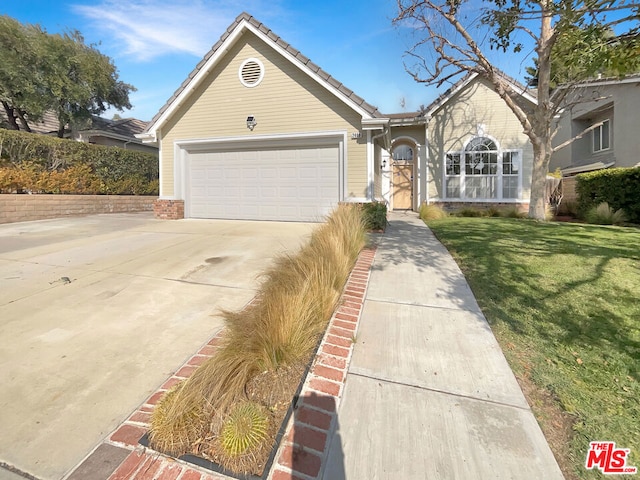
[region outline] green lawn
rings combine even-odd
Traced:
[[[465,274],[512,368],[518,377],[534,384],[542,395],[532,395],[530,402],[546,434],[554,439],[554,450],[568,478],[606,478],[595,471],[586,471],[584,464],[589,441],[615,441],[617,446],[632,449],[628,464],[640,467],[640,229],[556,223],[540,223],[527,220],[495,218],[449,218],[427,222],[434,233],[453,255]],[[559,417],[570,418],[568,435],[555,432]],[[559,407],[570,415],[553,415]]]

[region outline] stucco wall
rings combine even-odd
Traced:
[[[472,82],[452,98],[432,116],[428,128],[429,152],[428,178],[429,186],[429,197],[431,201],[444,200],[443,183],[443,166],[446,152],[462,150],[466,143],[480,133],[496,140],[500,149],[522,149],[522,191],[521,199],[528,201],[530,195],[533,155],[533,149],[520,124],[510,109],[485,80],[478,79]]]
[[[72,216],[111,213],[127,213],[153,211],[153,204],[157,197],[153,196],[121,196],[99,195],[52,195],[40,194],[36,195],[16,194],[0,194],[0,224]]]
[[[585,101],[564,112],[560,122],[560,129],[554,140],[554,144],[558,145],[578,135],[586,128],[604,119],[610,119],[610,149],[593,153],[593,133],[589,132],[566,147],[553,154],[550,164],[550,170],[586,165],[597,162],[607,163],[615,162],[614,167],[633,167],[640,163],[640,155],[638,151],[638,113],[640,106],[639,83],[627,83],[590,87],[581,94],[581,98],[598,99]]]
[[[360,130],[362,117],[250,32],[245,32],[236,43],[161,129],[162,183],[162,196],[172,196],[174,188],[174,172],[173,167],[174,145],[175,140],[219,138],[332,131],[344,131],[348,134],[345,149],[347,169],[347,181],[346,196],[365,197],[367,193],[366,135],[351,141],[350,134]],[[262,82],[257,87],[249,88],[242,85],[238,77],[238,71],[242,62],[249,58],[256,58],[264,64],[265,72]],[[246,118],[253,114],[257,120],[257,125],[252,132],[246,127]]]

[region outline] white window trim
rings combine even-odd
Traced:
[[[466,160],[465,155],[467,153],[466,148],[471,140],[465,143],[465,148],[461,150],[454,150],[445,152],[442,161],[442,195],[443,201],[452,202],[463,202],[467,203],[476,202],[482,202],[486,203],[493,202],[499,202],[503,203],[514,202],[519,202],[522,196],[523,168],[523,149],[501,149],[497,141],[487,134],[483,136],[490,139],[497,145],[498,163],[497,172],[495,176],[497,179],[497,194],[496,198],[466,198],[466,171],[465,164]],[[517,152],[519,161],[518,170],[518,177],[517,198],[504,198],[503,193],[503,152]],[[447,175],[447,155],[455,154],[459,155],[461,160],[460,167],[460,175]],[[456,177],[460,179],[460,197],[448,197],[447,192],[447,178]]]
[[[611,125],[610,118],[602,120],[602,125],[599,126],[593,129],[592,134],[592,153],[599,153],[607,151],[611,149]],[[595,150],[595,144],[596,132],[599,132],[600,142],[600,146],[602,147],[603,141],[602,131],[605,123],[609,124],[608,125],[608,130],[607,141],[608,145],[607,148],[600,148],[599,150]]]

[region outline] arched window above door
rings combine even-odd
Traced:
[[[393,148],[392,157],[394,161],[413,162],[414,158],[414,149],[410,146],[405,144],[401,144]]]

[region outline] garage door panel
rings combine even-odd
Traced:
[[[309,148],[272,149],[268,150],[192,153],[188,155],[189,175],[188,215],[197,218],[225,218],[248,219],[316,221],[326,215],[339,199],[339,154],[337,146]]]

